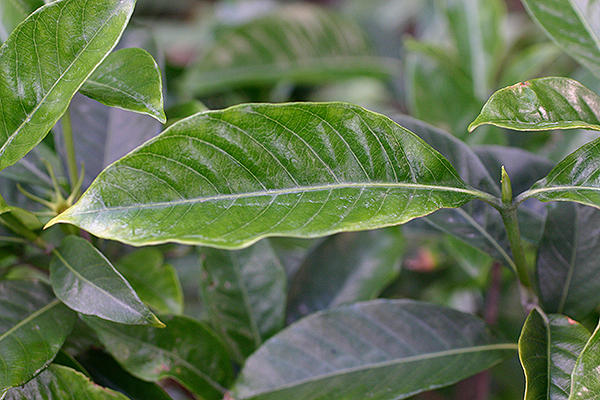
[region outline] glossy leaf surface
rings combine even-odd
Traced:
[[[575,366],[577,359],[590,337],[590,332],[583,326],[565,316],[556,314],[547,316],[541,311],[534,308],[525,322],[519,342],[519,353],[526,377],[526,389],[525,400],[536,400],[540,399],[557,400],[565,400],[570,399],[569,394],[571,386],[571,374]]]
[[[104,388],[92,382],[83,374],[67,367],[53,364],[45,371],[22,387],[10,389],[3,400],[75,400],[79,399],[94,400],[128,400],[128,398],[119,392]]]
[[[183,293],[177,272],[173,266],[164,263],[164,259],[162,254],[159,250],[151,248],[143,248],[127,255],[119,260],[116,266],[117,269],[130,284],[143,302],[160,314],[182,314],[184,306]]]
[[[480,114],[469,126],[470,131],[483,124],[490,124],[516,130],[543,130],[580,128],[600,130],[600,97],[595,93],[574,80],[560,77],[547,77],[516,84],[500,90],[494,93],[484,106]]]
[[[287,283],[285,272],[268,240],[263,240],[246,249],[233,252],[207,249],[201,262],[201,271],[200,288],[203,304],[207,309],[212,326],[225,341],[236,359],[242,362],[268,338],[284,327]]]
[[[86,79],[116,44],[128,22],[134,6],[135,0],[97,0],[92,4],[82,0],[60,0],[39,8],[14,30],[0,49],[0,138],[0,170],[15,163],[42,140],[66,110],[71,99]]]
[[[80,89],[81,93],[108,106],[121,108],[127,110],[149,115],[164,123],[166,118],[163,108],[162,79],[160,70],[154,58],[146,51],[140,48],[125,48],[113,52],[105,59],[85,82]]]
[[[273,13],[234,28],[230,28],[220,35],[216,42],[196,64],[190,68],[184,76],[179,89],[189,95],[204,96],[217,92],[243,87],[272,85],[283,80],[300,84],[314,84],[344,78],[363,75],[387,78],[397,71],[398,66],[393,60],[375,56],[362,29],[351,20],[320,8],[299,4],[283,7]]]
[[[542,201],[572,201],[591,206],[600,207],[600,167],[600,140],[597,139],[583,146],[558,163],[547,176],[534,184],[531,189],[518,196],[522,199],[534,197]]]
[[[421,391],[447,385],[483,370],[513,354],[516,346],[512,344],[495,344],[481,321],[472,316],[437,306],[405,300],[376,300],[341,307],[312,315],[292,325],[268,341],[248,359],[232,390],[232,397],[237,400],[254,399],[272,399],[305,400],[331,398],[341,400],[363,398],[382,399],[402,399]]]
[[[201,323],[185,317],[176,316],[163,318],[167,328],[157,328],[146,326],[127,326],[106,321],[93,317],[84,317],[85,322],[93,328],[108,351],[129,373],[143,380],[150,381],[157,381],[164,378],[174,378],[190,390],[205,399],[222,400],[227,385],[231,382],[232,376],[231,365],[224,346],[210,329]]]
[[[595,310],[600,302],[600,282],[598,277],[600,273],[600,239],[599,235],[600,219],[600,210],[571,203],[559,203],[550,209],[542,242],[538,252],[537,267],[536,271],[541,301],[546,312],[565,314],[577,320],[582,320]]]
[[[71,330],[75,320],[75,314],[55,298],[50,287],[38,282],[14,281],[1,281],[0,286],[0,361],[3,366],[0,370],[0,392],[10,387],[21,385],[28,381],[48,365],[57,354]]]
[[[54,291],[59,299],[74,310],[87,315],[95,315],[105,319],[126,324],[150,324],[162,326],[162,324],[150,310],[144,305],[130,285],[119,272],[115,270],[109,260],[85,239],[75,236],[68,236],[54,252],[50,265],[50,277]]]
[[[288,304],[288,321],[294,321],[311,313],[346,303],[369,300],[376,297],[399,275],[401,260],[404,253],[404,239],[399,228],[392,227],[384,229],[364,232],[344,233],[329,237],[307,257],[291,282]]]
[[[225,248],[240,248],[267,236],[317,237],[339,232],[370,229],[403,223],[445,207],[458,207],[475,198],[489,196],[464,184],[447,160],[417,137],[384,116],[344,103],[290,103],[281,105],[258,104],[242,105],[223,110],[201,113],[172,125],[159,136],[107,168],[84,194],[78,203],[49,223],[70,222],[98,236],[136,245],[159,243],[171,241]]]
[[[600,4],[594,0],[522,0],[529,13],[548,35],[566,52],[590,70],[598,77],[600,77],[600,25],[597,18],[600,8]]]
[[[571,388],[569,400],[590,400],[595,399],[600,391],[600,375],[598,372],[598,367],[600,364],[600,329],[598,326],[586,344],[575,365],[571,377]]]
[[[27,17],[33,11],[44,4],[44,0],[2,0],[0,3],[0,45],[4,42],[15,27]]]

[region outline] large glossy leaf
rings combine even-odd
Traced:
[[[600,273],[600,237],[599,233],[600,221],[600,210],[571,203],[560,203],[550,209],[543,238],[539,249],[537,263],[537,277],[541,300],[545,311],[564,314],[580,321],[595,310],[600,302],[600,282],[598,277]]]
[[[92,400],[129,400],[126,396],[118,392],[104,388],[92,382],[83,374],[67,367],[53,364],[45,371],[22,387],[10,389],[3,399],[8,400],[77,400],[81,399]]]
[[[0,361],[3,366],[0,370],[0,394],[7,388],[21,385],[30,380],[51,362],[58,352],[73,326],[75,319],[75,314],[54,297],[50,287],[38,282],[12,281],[1,281],[0,286]]]
[[[568,78],[556,77],[549,77],[536,79],[513,85],[495,92],[484,106],[480,114],[469,126],[470,132],[482,124],[490,124],[506,128],[518,130],[544,130],[582,128],[600,130],[600,97],[576,81]]]
[[[590,333],[585,327],[563,315],[545,315],[541,310],[535,309],[531,312],[524,325],[519,342],[519,353],[526,377],[526,389],[525,400],[537,400],[541,399],[554,400],[568,400],[571,386],[571,374],[575,366],[577,359],[590,337]]]
[[[283,80],[304,84],[314,84],[344,78],[363,75],[387,78],[397,71],[397,64],[390,59],[375,56],[371,50],[365,34],[360,27],[350,20],[321,8],[299,4],[295,4],[280,8],[275,12],[234,28],[230,28],[219,36],[216,42],[185,74],[180,86],[181,91],[187,94],[203,96],[213,93],[242,87],[271,85]]]
[[[501,30],[506,15],[505,5],[502,1],[494,0],[452,0],[447,2],[447,15],[460,58],[470,75],[472,82],[475,96],[482,101],[489,95],[489,91],[493,83],[500,58],[503,54],[504,36]]]
[[[103,169],[146,141],[156,136],[162,130],[162,124],[153,117],[143,114],[130,112],[122,109],[106,106],[81,94],[77,93],[72,99],[69,109],[77,161],[85,165],[85,171],[84,188],[87,188]],[[127,28],[117,46],[117,50],[135,47],[142,48],[150,53],[161,68],[164,68],[164,58],[147,29],[135,28]],[[55,145],[64,160],[68,157],[64,150],[63,134],[55,134]],[[63,128],[61,123],[56,127]],[[61,132],[62,128],[55,130]]]
[[[179,316],[163,318],[167,327],[163,329],[145,326],[128,326],[113,323],[93,317],[87,317],[83,319],[93,328],[108,351],[129,373],[143,380],[156,381],[166,378],[174,378],[190,390],[205,399],[221,400],[232,379],[231,365],[225,348],[213,332],[207,326],[188,318]]]
[[[98,67],[80,88],[80,92],[108,106],[121,108],[127,110],[149,115],[164,123],[166,118],[163,108],[163,100],[161,72],[154,58],[146,51],[140,48],[124,48],[111,53]]]
[[[600,24],[597,17],[600,10],[600,4],[594,0],[522,0],[524,5],[531,16],[554,41],[566,52],[593,72],[596,76],[600,78]]]
[[[15,27],[27,17],[33,11],[44,4],[44,0],[0,0],[0,45],[4,42]]]
[[[67,236],[54,252],[50,265],[50,277],[54,291],[59,299],[71,308],[83,314],[98,316],[109,320],[126,324],[152,324],[158,326],[163,325],[152,312],[144,305],[130,285],[119,272],[115,270],[110,261],[89,242],[82,238],[75,236]]]
[[[311,313],[346,303],[369,300],[378,296],[399,274],[401,259],[404,253],[404,239],[400,230],[395,227],[364,232],[342,233],[328,238],[307,257],[291,282],[288,304],[288,321],[294,321]]]
[[[116,266],[117,269],[131,285],[141,300],[154,310],[160,314],[182,314],[184,306],[183,293],[177,272],[172,265],[164,264],[164,258],[162,254],[159,250],[152,248],[143,248],[131,253],[120,259]]]
[[[600,207],[600,176],[598,172],[600,168],[600,139],[596,139],[580,148],[558,163],[547,176],[534,184],[531,189],[521,194],[516,200],[519,201],[532,197],[542,201],[572,201],[595,207]]]
[[[344,103],[290,103],[281,105],[257,104],[241,105],[224,110],[201,113],[172,125],[159,136],[107,168],[84,194],[78,203],[49,223],[70,222],[98,236],[137,245],[174,241],[189,244],[201,244],[224,248],[237,248],[248,245],[265,236],[317,237],[338,232],[370,229],[403,223],[445,207],[458,207],[475,198],[491,198],[488,194],[471,188],[461,180],[452,166],[438,153],[413,134],[381,115]]]
[[[575,365],[571,377],[571,388],[569,400],[589,400],[596,399],[600,389],[600,375],[597,368],[600,364],[600,324],[594,332],[586,344]]]
[[[60,0],[40,8],[15,29],[0,49],[0,147],[0,170],[16,162],[40,142],[65,111],[71,99],[86,79],[116,44],[126,25],[133,10],[135,0],[97,0],[92,4],[82,0]]]
[[[213,327],[225,341],[236,359],[241,362],[254,351],[268,338],[284,327],[287,282],[285,272],[268,240],[263,240],[248,248],[234,252],[219,250],[205,250],[201,264],[202,271],[200,288],[203,303],[207,309]]]
[[[488,368],[514,353],[516,345],[504,343],[498,344],[493,341],[482,322],[473,316],[437,306],[405,300],[376,300],[341,307],[312,315],[292,325],[268,341],[247,361],[232,390],[232,397],[238,400],[253,399],[273,399],[304,400],[334,398],[339,400],[364,398],[381,399],[402,399],[421,391],[450,384]]]

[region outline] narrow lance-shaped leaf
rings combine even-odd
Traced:
[[[484,106],[480,114],[469,126],[470,131],[483,124],[490,124],[516,130],[542,130],[582,128],[600,130],[600,97],[595,93],[574,80],[561,77],[548,77],[536,79],[513,85],[495,92]]]
[[[600,392],[600,374],[598,370],[600,363],[600,324],[594,332],[586,344],[575,365],[571,377],[571,388],[569,400],[595,400]]]
[[[98,316],[102,318],[125,324],[151,324],[157,326],[164,326],[139,298],[128,282],[123,277],[102,254],[90,243],[85,239],[75,236],[67,236],[55,251],[50,264],[50,277],[54,291],[59,299],[71,308],[83,314]]]
[[[404,399],[422,391],[451,384],[488,368],[514,354],[515,344],[494,342],[482,321],[470,315],[438,306],[406,300],[375,300],[344,306],[315,314],[299,321],[273,337],[249,358],[232,389],[231,397],[237,400],[274,400],[278,399],[305,400],[333,398],[337,400],[370,399]]]
[[[84,321],[94,330],[109,353],[131,374],[145,381],[156,381],[172,377],[203,399],[212,400],[221,400],[232,380],[231,363],[223,344],[209,328],[201,323],[185,317],[177,316],[165,318],[166,328],[162,329],[148,326],[129,326],[113,323],[93,317],[85,316]]]
[[[581,320],[590,315],[600,305],[600,210],[593,208],[571,203],[559,203],[550,208],[543,237],[538,254],[536,270],[541,302],[547,312],[560,313],[575,319]]]
[[[201,113],[174,124],[157,137],[105,169],[77,203],[49,223],[70,222],[98,236],[136,245],[169,242],[206,245],[224,248],[240,248],[268,236],[318,237],[338,232],[371,229],[403,223],[445,207],[458,207],[475,198],[490,199],[490,195],[472,188],[462,181],[449,162],[415,135],[381,115],[345,103],[292,103],[281,105],[253,104],[236,106],[225,110]]]
[[[10,387],[22,385],[31,379],[52,361],[60,349],[65,339],[72,329],[75,319],[75,314],[55,298],[50,287],[38,282],[12,281],[1,281],[0,286],[0,362],[3,366],[0,370],[0,393]]]
[[[149,115],[164,123],[167,121],[163,108],[162,79],[160,70],[155,60],[146,50],[139,48],[125,48],[112,53],[105,59],[85,82],[79,91],[87,96],[96,100],[108,106],[121,108],[127,110]]]
[[[10,389],[3,400],[36,400],[40,399],[67,400],[83,399],[92,400],[129,400],[126,396],[120,393],[100,386],[81,373],[67,367],[53,364],[45,371],[22,387]]]
[[[273,13],[233,28],[223,28],[214,45],[205,52],[204,56],[183,75],[180,90],[185,93],[197,96],[205,96],[215,92],[237,89],[241,87],[273,85],[282,80],[302,84],[315,84],[355,76],[370,76],[387,78],[397,71],[396,60],[375,56],[361,27],[351,20],[321,8],[298,3],[280,8]]]
[[[133,11],[135,0],[97,0],[92,3],[84,0],[59,0],[38,9],[14,30],[0,49],[0,170],[15,163],[42,140],[66,110],[71,99],[86,79],[117,43]]]
[[[571,386],[571,374],[575,366],[576,361],[590,337],[590,333],[585,327],[563,315],[545,315],[541,310],[535,309],[531,312],[524,325],[519,342],[519,355],[526,375],[526,387],[525,400],[537,400],[541,399],[556,400],[568,400]]]
[[[600,10],[600,4],[594,0],[522,0],[524,5],[531,16],[554,41],[566,52],[590,70],[598,77],[600,77],[600,24],[597,17]]]
[[[213,327],[226,343],[236,359],[241,363],[268,338],[284,327],[285,319],[286,291],[286,277],[285,272],[269,242],[264,240],[248,248],[234,252],[210,249],[205,252],[201,265],[200,293]]]

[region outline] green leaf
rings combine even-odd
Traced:
[[[598,326],[586,344],[575,365],[571,377],[571,388],[569,400],[592,400],[597,398],[598,393],[600,393],[600,375],[598,372],[598,367],[600,364],[600,325]]]
[[[231,365],[224,346],[210,329],[201,323],[185,317],[165,317],[166,328],[162,329],[146,326],[127,326],[113,323],[93,317],[84,317],[85,322],[94,329],[109,353],[131,374],[145,381],[156,381],[166,378],[173,378],[205,400],[221,400],[232,379]]]
[[[10,389],[4,398],[4,400],[73,400],[83,399],[90,400],[129,400],[122,394],[102,387],[89,380],[84,374],[63,366],[53,364],[45,371],[22,387]]]
[[[407,77],[407,98],[410,108],[410,114],[428,123],[442,127],[458,137],[464,137],[469,123],[477,114],[481,106],[481,101],[475,97],[472,80],[468,74],[462,67],[459,61],[443,48],[434,44],[424,43],[409,39],[403,42],[408,52],[406,60]]]
[[[344,233],[329,237],[307,257],[291,282],[288,304],[288,320],[294,321],[311,313],[342,304],[376,298],[399,274],[401,261],[404,254],[404,237],[398,228],[393,227],[374,231]]]
[[[42,140],[66,110],[71,99],[83,83],[116,44],[128,22],[134,6],[135,0],[97,0],[92,3],[82,0],[59,0],[38,9],[15,29],[0,49],[0,170],[15,163]]]
[[[403,399],[419,392],[447,385],[484,370],[514,354],[517,345],[505,343],[494,343],[483,322],[473,316],[438,306],[406,300],[375,300],[346,306],[314,314],[292,325],[268,341],[248,359],[232,390],[232,397],[238,400],[254,399],[259,400],[273,399],[302,400],[333,398],[338,400],[355,399]]]
[[[455,209],[443,209],[422,219],[427,224],[441,231],[452,235],[503,262],[514,270],[514,264],[511,257],[506,232],[499,214],[486,203],[475,201]],[[474,187],[500,197],[499,179],[493,179],[489,170],[473,150],[463,142],[449,134],[413,118],[402,115],[394,115],[393,119],[416,134],[448,159],[465,181]]]
[[[559,203],[549,211],[544,234],[538,253],[536,270],[540,297],[545,311],[567,315],[574,319],[581,320],[586,317],[596,309],[600,301],[600,246],[597,228],[600,224],[600,210],[571,203]]]
[[[478,117],[470,124],[468,130],[472,131],[480,125],[489,124],[505,128],[517,130],[543,130],[580,128],[600,130],[600,97],[576,81],[568,78],[556,77],[547,77],[519,83],[500,90],[494,93],[483,107]]]
[[[502,87],[512,85],[525,79],[529,80],[539,77],[550,67],[556,64],[556,63],[564,53],[552,42],[543,42],[527,46],[515,55],[513,60],[500,71],[501,75],[499,79],[498,87]]]
[[[317,84],[357,76],[368,76],[388,78],[399,69],[395,60],[374,56],[362,28],[350,20],[321,8],[298,4],[278,8],[276,12],[256,19],[246,24],[228,29],[218,37],[216,42],[195,65],[188,69],[180,83],[180,90],[188,95],[207,96],[213,93],[244,87],[273,85],[280,81],[287,81],[299,84]]]
[[[141,300],[153,309],[160,314],[182,314],[184,305],[183,293],[177,272],[173,266],[164,263],[163,255],[159,250],[151,248],[144,248],[135,251],[120,259],[116,266],[117,269],[130,284]]]
[[[493,83],[500,60],[504,50],[504,37],[502,30],[506,14],[506,6],[502,1],[494,0],[453,0],[446,2],[447,14],[451,29],[458,51],[459,56],[471,78],[475,96],[481,100],[485,100]]]
[[[286,292],[287,282],[285,272],[268,241],[263,240],[248,248],[234,252],[207,249],[201,263],[202,270],[200,288],[203,303],[207,310],[213,327],[228,346],[237,360],[242,362],[268,338],[283,328],[285,320]]]
[[[172,400],[158,384],[144,381],[132,376],[119,365],[113,358],[99,350],[91,350],[78,357],[95,382],[111,389],[126,394],[130,400]]]
[[[44,4],[44,0],[0,0],[0,44],[4,42],[15,27],[27,17],[33,11]]]
[[[49,223],[70,222],[96,235],[136,245],[163,243],[171,241],[188,244],[200,244],[223,248],[240,248],[268,236],[318,237],[338,232],[371,229],[403,223],[445,207],[458,207],[475,198],[489,199],[490,195],[471,188],[461,180],[452,166],[438,153],[413,134],[381,115],[344,103],[289,103],[281,105],[258,104],[242,105],[223,110],[201,113],[172,125],[159,136],[107,168],[103,172],[75,205]]]
[[[600,12],[600,4],[594,0],[522,0],[529,13],[542,29],[566,52],[590,70],[598,77],[600,77],[600,24],[597,19],[598,12]]]
[[[532,197],[536,198],[541,201],[571,201],[600,208],[600,176],[597,172],[600,168],[600,139],[596,139],[580,148],[558,163],[547,176],[534,184],[531,189],[521,194],[515,201],[520,201]]]
[[[159,134],[162,129],[162,124],[153,117],[138,113],[133,113],[122,109],[106,106],[77,92],[69,106],[69,112],[73,133],[73,139],[78,164],[85,164],[85,172],[84,186],[85,190],[104,168],[143,143]],[[157,60],[159,67],[164,68],[161,52],[147,29],[127,27],[117,47],[122,48],[139,47],[149,52]],[[67,159],[62,131],[62,122],[54,129],[55,146],[63,159]]]
[[[75,319],[75,314],[54,297],[50,288],[46,285],[33,281],[0,281],[0,361],[3,366],[0,370],[0,394],[7,388],[21,385],[30,380],[50,363],[60,349],[73,326]]]
[[[108,106],[149,115],[163,123],[167,122],[163,107],[162,79],[160,70],[155,60],[146,50],[139,48],[125,48],[112,53],[105,59],[85,82],[79,91],[83,94]]]
[[[50,277],[54,291],[59,299],[72,309],[86,315],[93,315],[116,322],[127,324],[151,324],[159,327],[163,325],[158,319],[141,301],[130,285],[105,257],[90,243],[85,239],[75,236],[67,236],[62,242],[61,246],[54,250],[50,265]]]
[[[526,376],[526,389],[525,400],[537,400],[541,399],[556,400],[567,400],[571,386],[571,375],[578,357],[590,336],[589,330],[564,315],[545,315],[541,310],[533,309],[525,323],[519,341],[519,354]]]

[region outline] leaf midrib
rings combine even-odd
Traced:
[[[31,322],[35,318],[41,315],[47,311],[61,303],[59,299],[54,299],[54,300],[34,312],[7,331],[0,335],[0,342],[1,342],[20,328],[27,323]]]
[[[115,300],[133,313],[138,315],[138,317],[152,324],[154,323],[153,319],[145,316],[140,312],[134,309],[128,304],[123,301],[101,287],[92,282],[79,273],[60,253],[58,250],[54,250],[53,252],[68,269],[79,279],[89,285],[95,288],[104,294],[108,297]]]
[[[14,139],[45,103],[50,94],[54,91],[57,85],[62,81],[64,77],[80,59],[92,42],[97,38],[101,31],[103,31],[106,25],[111,21],[119,14],[121,9],[119,8],[110,15],[99,28],[90,39],[60,76],[56,80],[54,83],[30,113],[26,114],[20,126],[9,136],[4,144],[0,148],[0,155],[5,153],[7,147],[11,144]],[[94,69],[92,69],[85,79],[82,80],[80,87],[81,87],[87,78],[93,73]],[[103,58],[104,59],[111,51],[107,51]],[[101,60],[95,65],[98,66],[103,61]]]
[[[488,351],[503,350],[518,350],[518,345],[514,343],[504,343],[500,344],[475,346],[466,348],[453,349],[424,354],[363,365],[349,368],[341,369],[331,373],[296,381],[259,392],[253,392],[243,398],[248,398],[292,388],[309,383],[316,382],[353,373],[391,366],[449,356]]]
[[[427,185],[404,183],[395,183],[361,182],[357,183],[349,182],[349,183],[317,185],[291,188],[239,193],[229,194],[222,194],[197,198],[175,200],[151,203],[136,204],[121,206],[106,207],[102,209],[98,209],[82,211],[78,211],[75,215],[91,214],[107,210],[114,211],[136,209],[166,207],[170,207],[176,205],[186,205],[192,203],[201,203],[213,201],[230,200],[267,196],[275,196],[300,193],[320,191],[330,191],[339,189],[358,188],[392,188],[407,189],[411,190],[442,191],[466,194],[485,201],[492,196],[475,188],[462,188],[447,186]],[[61,220],[58,215],[57,221]],[[72,214],[67,211],[65,214]]]

